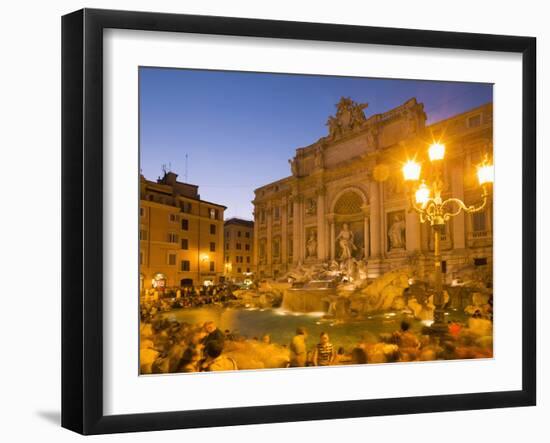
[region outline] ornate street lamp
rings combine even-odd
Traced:
[[[442,162],[445,155],[445,145],[438,143],[434,143],[429,147],[428,154],[433,167],[432,172],[428,178],[429,184],[425,180],[421,180],[421,165],[412,159],[405,163],[402,170],[405,181],[409,184],[410,205],[413,210],[418,213],[421,223],[429,223],[433,229],[434,237],[434,264],[435,268],[434,321],[431,326],[432,331],[437,334],[445,334],[447,330],[444,315],[444,298],[443,291],[440,246],[441,234],[444,230],[446,222],[461,212],[472,213],[482,211],[486,206],[489,194],[488,187],[493,183],[494,175],[493,165],[489,163],[487,154],[477,170],[478,181],[482,189],[482,199],[479,204],[467,206],[462,200],[452,197],[445,200],[442,199],[443,185],[441,170]]]

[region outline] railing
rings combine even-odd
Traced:
[[[479,231],[473,231],[468,233],[468,246],[472,247],[473,246],[488,246],[493,243],[493,238],[492,231],[488,230],[481,230]]]
[[[484,230],[480,231],[474,231],[470,233],[470,238],[475,239],[486,238],[491,236],[490,233],[491,232],[487,230]]]

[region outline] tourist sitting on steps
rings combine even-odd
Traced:
[[[305,328],[298,327],[296,331],[296,335],[292,340],[290,344],[290,360],[289,367],[306,367],[307,353],[306,340],[307,334]]]
[[[333,364],[336,356],[333,345],[330,342],[329,335],[325,332],[320,333],[320,343],[317,344],[313,352],[312,358],[312,362],[313,366],[328,366]]]
[[[222,342],[216,341],[210,341],[205,347],[204,351],[206,358],[202,366],[202,371],[219,371],[238,370],[237,364],[232,358],[222,355],[223,349],[224,346]]]

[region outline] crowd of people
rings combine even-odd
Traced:
[[[197,287],[186,287],[174,289],[155,289],[145,290],[140,305],[141,321],[151,321],[158,312],[168,312],[174,309],[199,307],[214,304],[223,304],[238,298],[233,294],[233,288],[228,285],[218,285],[214,285]]]
[[[414,331],[405,319],[393,333],[374,336],[367,331],[354,347],[347,349],[332,345],[329,333],[323,332],[312,340],[308,336],[307,328],[299,327],[289,343],[273,343],[269,334],[259,337],[244,337],[233,331],[219,329],[212,321],[194,325],[167,319],[145,320],[141,324],[140,357],[140,370],[142,374],[161,373],[217,371],[248,369],[318,366],[441,360],[483,358],[492,358],[492,319],[485,313],[476,310],[466,322],[449,322],[447,331],[443,334],[433,334],[429,327]]]

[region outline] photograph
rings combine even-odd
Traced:
[[[135,239],[139,247],[139,295],[139,375],[252,370],[307,370],[329,366],[412,363],[493,358],[493,84],[394,78],[379,78],[139,66],[139,172],[139,211]]]

